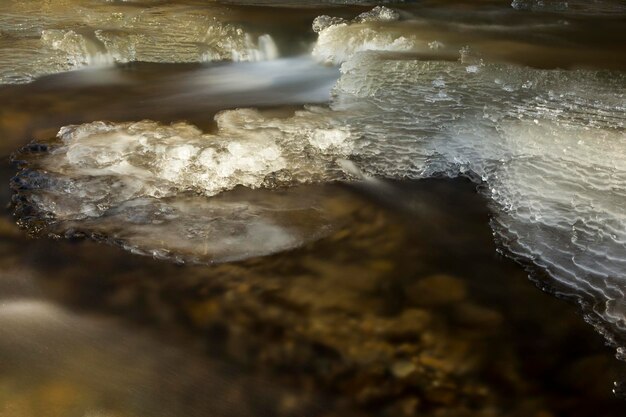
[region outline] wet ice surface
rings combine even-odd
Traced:
[[[210,9],[181,4],[160,5],[161,2],[103,2],[84,0],[62,0],[51,2],[40,0],[7,0],[0,3],[0,84],[28,82],[41,75],[66,71],[89,66],[104,66],[135,61],[152,62],[204,62],[226,60],[253,61],[277,58],[279,52],[272,38],[265,34],[250,34],[238,25],[220,21],[224,11],[216,6]]]
[[[431,9],[412,4],[401,8],[378,6],[353,18],[339,18],[332,14],[319,16],[313,23],[313,28],[319,35],[312,54],[320,62],[340,64],[361,51],[384,51],[403,52],[419,58],[433,60],[437,59],[456,60],[459,50],[470,45],[475,54],[489,61],[513,63],[543,68],[563,68],[596,67],[601,62],[604,67],[620,69],[626,68],[621,46],[626,40],[621,32],[623,11],[617,8],[614,14],[596,15],[582,13],[582,16],[564,11],[556,13],[506,9],[493,5],[475,9],[465,8]],[[589,28],[599,26],[607,29],[589,36]]]
[[[42,172],[27,171],[13,180],[13,187],[20,190],[20,196],[16,201],[26,218],[33,209],[37,213],[32,220],[44,212],[54,225],[48,232],[69,237],[85,231],[93,237],[115,242],[134,252],[182,261],[203,262],[224,261],[267,254],[296,247],[324,235],[332,226],[332,219],[325,218],[320,201],[303,195],[301,206],[291,203],[294,191],[287,191],[287,200],[279,194],[256,194],[252,201],[242,191],[211,199],[206,198],[242,186],[250,188],[286,186],[300,183],[321,182],[337,177],[336,159],[349,155],[352,135],[345,128],[333,127],[333,120],[320,127],[329,110],[312,109],[285,120],[265,118],[257,111],[240,109],[217,114],[218,131],[214,134],[205,134],[188,124],[164,126],[151,122],[116,124],[97,122],[85,125],[65,127],[58,133],[63,145],[53,144],[30,150],[48,152],[41,159],[36,151],[33,155]]]
[[[625,328],[623,307],[626,229],[626,214],[622,202],[626,198],[625,78],[618,72],[541,70],[485,63],[464,51],[461,61],[419,61],[377,52],[357,53],[342,65],[342,76],[334,89],[331,109],[307,108],[288,118],[267,118],[255,111],[242,109],[218,114],[218,131],[207,135],[188,124],[165,126],[150,122],[119,124],[94,123],[63,128],[45,153],[30,158],[28,167],[14,183],[22,206],[35,209],[35,218],[45,213],[55,226],[44,231],[55,233],[78,226],[109,236],[111,223],[136,224],[123,239],[130,248],[159,255],[160,251],[187,252],[192,245],[159,245],[155,239],[161,229],[159,218],[173,209],[168,199],[190,192],[208,197],[239,186],[272,188],[306,182],[321,182],[346,178],[341,159],[350,159],[367,175],[388,178],[421,178],[440,175],[467,175],[482,183],[482,192],[492,200],[494,236],[507,254],[539,267],[560,284],[554,286],[590,306],[610,330]],[[307,240],[260,228],[252,221],[241,235],[243,241],[256,230],[266,230],[276,238],[273,251],[293,247]],[[199,230],[200,239],[221,234],[223,228],[232,226],[227,222],[216,229]],[[195,209],[179,208],[176,216],[195,218]],[[206,251],[206,246],[198,246],[196,252]],[[246,217],[233,220],[246,224]]]
[[[315,58],[322,62],[337,65],[349,59],[358,52],[371,50],[386,51],[422,52],[428,50],[428,44],[417,36],[406,36],[393,30],[379,30],[375,27],[371,27],[370,23],[374,25],[397,21],[401,18],[399,12],[384,6],[378,6],[372,10],[361,14],[351,21],[339,18],[335,18],[328,16],[319,16],[313,23],[313,28],[319,35],[312,53]]]
[[[624,312],[612,306],[624,297],[624,272],[626,268],[626,213],[623,203],[626,198],[626,136],[624,130],[626,103],[626,81],[620,73],[577,71],[545,71],[471,63],[421,62],[387,59],[383,56],[367,54],[343,66],[344,75],[338,83],[334,105],[336,109],[358,108],[360,115],[349,121],[352,126],[368,125],[354,154],[363,169],[375,175],[391,177],[426,177],[434,175],[474,174],[484,183],[483,192],[492,200],[494,212],[493,226],[496,237],[508,253],[537,265],[586,302],[597,303],[595,311],[614,328],[624,329]]]
[[[111,203],[115,203],[140,196],[165,197],[188,190],[208,197],[231,189],[238,185],[255,188],[265,185],[277,185],[324,180],[337,158],[345,157],[350,153],[352,138],[348,130],[329,121],[327,125],[323,124],[328,111],[322,109],[297,112],[295,116],[286,120],[267,118],[257,111],[241,109],[221,112],[216,116],[217,130],[216,134],[204,134],[193,126],[182,123],[164,126],[149,121],[120,124],[98,122],[77,126],[68,126],[61,129],[58,136],[64,145],[50,149],[50,157],[42,161],[42,167],[49,172],[92,179],[110,179],[109,187],[118,189],[120,193]],[[99,214],[87,209],[82,211],[84,215]]]
[[[505,25],[453,22],[440,31],[411,12],[377,8],[349,20],[323,16],[312,22],[319,39],[312,48],[312,58],[323,64],[343,65],[328,108],[307,106],[290,115],[275,116],[244,107],[218,113],[216,130],[205,131],[188,122],[169,125],[164,122],[93,122],[63,127],[55,138],[25,149],[16,157],[23,165],[13,184],[15,209],[20,224],[35,234],[63,237],[87,236],[115,244],[133,252],[176,261],[205,263],[237,260],[293,249],[326,236],[343,218],[329,214],[336,202],[293,186],[360,178],[364,190],[382,200],[399,196],[386,190],[382,179],[417,179],[463,175],[473,179],[490,202],[492,228],[500,251],[530,267],[543,288],[581,302],[588,319],[623,351],[626,328],[625,278],[626,264],[626,79],[623,72],[591,69],[545,70],[497,62],[530,50],[566,55],[545,66],[577,67],[594,60],[592,51],[581,48],[587,62],[566,48],[541,49],[544,40],[569,33],[570,21],[534,22],[511,29]],[[298,59],[251,65],[224,65],[197,72],[183,84],[182,94],[155,98],[148,107],[211,98],[225,108],[260,105],[248,90],[260,95],[272,91],[266,104],[325,102],[333,71]],[[465,31],[483,34],[472,38],[472,48],[463,47]],[[52,42],[64,42],[75,35],[52,32]],[[315,78],[303,89],[297,87],[312,70]],[[513,11],[535,13],[537,6],[517,6]],[[619,69],[624,55],[615,56]]]
[[[252,193],[247,189],[239,188],[210,199],[186,193],[167,198],[138,197],[117,201],[111,201],[112,194],[108,193],[108,186],[97,180],[89,182],[68,182],[52,177],[42,177],[37,180],[45,191],[36,188],[23,192],[29,208],[24,208],[25,220],[32,207],[45,211],[55,220],[44,229],[49,235],[69,238],[88,236],[96,240],[118,245],[131,252],[182,263],[200,263],[223,262],[265,255],[296,248],[325,236],[343,221],[340,215],[330,214],[328,208],[341,202],[321,192],[310,195],[304,190],[292,188],[279,192],[259,191]],[[124,185],[112,186],[123,191]],[[88,196],[85,191],[90,189],[95,191]],[[96,201],[108,200],[99,206]],[[64,191],[57,191],[60,185]]]

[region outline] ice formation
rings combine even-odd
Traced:
[[[359,52],[372,50],[379,51],[397,51],[401,52],[416,51],[425,51],[429,49],[428,43],[421,40],[416,36],[405,33],[398,26],[389,26],[384,28],[387,30],[380,30],[380,26],[388,22],[396,22],[400,17],[398,12],[384,6],[377,6],[373,10],[363,13],[350,22],[342,19],[325,16],[318,16],[313,23],[313,28],[318,34],[318,39],[312,52],[314,57],[319,61],[336,65],[346,61]]]
[[[505,253],[550,275],[549,288],[577,298],[587,309],[589,318],[613,336],[626,329],[626,176],[626,76],[621,72],[582,70],[542,70],[504,64],[485,64],[464,48],[461,60],[421,60],[387,54],[398,38],[385,27],[398,16],[379,8],[351,23],[323,16],[314,22],[320,38],[312,53],[324,62],[344,62],[328,109],[308,108],[287,119],[270,119],[255,111],[242,109],[219,114],[217,134],[203,134],[190,125],[162,126],[152,122],[124,124],[95,123],[64,128],[48,151],[28,157],[28,164],[14,183],[20,207],[34,209],[33,219],[40,219],[45,212],[44,230],[59,234],[80,222],[86,229],[110,235],[109,224],[147,224],[146,219],[164,217],[187,194],[211,196],[238,186],[269,187],[335,180],[345,176],[337,161],[350,158],[366,176],[389,178],[413,178],[466,175],[476,180],[492,204],[494,236]],[[158,247],[156,235],[132,241],[143,233],[140,226],[121,239],[142,250]],[[288,247],[298,240],[285,240],[277,247]],[[150,215],[144,218],[131,213],[144,213],[147,205]],[[37,225],[25,211],[24,222]]]
[[[255,110],[243,109],[220,112],[216,117],[218,131],[214,134],[204,134],[192,125],[181,123],[166,126],[150,121],[118,124],[99,122],[61,128],[58,137],[63,144],[53,147],[48,157],[42,163],[42,169],[60,174],[93,179],[106,179],[120,191],[115,197],[121,202],[136,197],[164,197],[187,191],[209,196],[232,189],[238,185],[256,189],[271,180],[276,184],[324,180],[332,168],[335,160],[349,154],[351,147],[351,133],[328,118],[328,111],[313,108],[307,111],[299,111],[290,119],[267,118]]]
[[[43,157],[37,153],[26,155],[31,169],[36,167],[42,171],[26,171],[14,179],[13,187],[20,190],[18,207],[28,207],[22,214],[34,209],[52,221],[47,232],[56,235],[86,233],[95,237],[106,236],[132,251],[182,261],[203,262],[224,261],[266,254],[295,247],[323,234],[331,224],[318,209],[322,203],[314,198],[287,196],[283,198],[255,194],[250,197],[236,190],[216,198],[206,198],[243,186],[249,188],[272,187],[324,181],[337,177],[340,168],[335,161],[350,154],[353,138],[351,133],[328,117],[329,110],[311,108],[288,119],[267,118],[257,111],[247,109],[224,111],[216,116],[218,127],[216,134],[204,134],[192,125],[182,123],[166,126],[150,121],[117,124],[100,122],[62,128],[56,141],[50,144]]]
[[[0,84],[26,82],[42,75],[61,72],[89,66],[136,61],[153,62],[200,62],[226,60],[249,61],[272,59],[278,57],[278,50],[272,38],[266,34],[253,35],[237,25],[220,21],[219,8],[212,14],[181,5],[150,5],[133,8],[109,3],[101,4],[80,0],[60,0],[52,3],[39,0],[27,0],[22,2],[10,1],[0,3]]]
[[[569,14],[602,15],[612,15],[626,11],[626,5],[622,1],[602,0],[595,0],[591,2],[584,0],[512,0],[511,7],[516,10],[527,11],[554,12],[565,12]]]
[[[139,197],[117,202],[102,202],[102,197],[115,191],[101,181],[65,181],[55,176],[42,176],[37,179],[39,185],[52,189],[45,192],[35,187],[22,191],[30,207],[48,211],[51,220],[46,226],[46,233],[56,237],[87,237],[120,246],[131,252],[180,263],[208,263],[232,261],[270,254],[296,248],[325,236],[342,220],[328,209],[333,199],[321,189],[311,194],[311,189],[293,187],[278,193],[261,190],[253,192],[242,187],[211,198],[185,193],[165,198]],[[93,196],[108,209],[87,207],[85,201]],[[78,187],[91,187],[89,191]]]
[[[626,330],[626,311],[622,302],[626,289],[626,132],[626,80],[623,74],[598,71],[547,71],[503,65],[467,65],[461,62],[424,62],[409,60],[394,60],[379,54],[361,54],[342,66],[343,74],[336,88],[333,108],[350,115],[350,126],[366,126],[352,156],[363,162],[361,168],[372,176],[417,178],[439,175],[468,174],[483,183],[483,193],[491,200],[494,216],[492,224],[496,238],[508,254],[538,266],[560,284],[551,286],[572,295],[593,308],[611,328]]]
[[[621,40],[610,34],[619,33],[621,28],[619,19],[608,18],[603,14],[588,13],[573,6],[566,9],[548,12],[522,11],[513,8],[496,12],[489,7],[439,10],[423,6],[408,7],[398,11],[385,7],[378,7],[351,20],[328,16],[318,16],[313,23],[313,30],[318,33],[318,39],[312,50],[313,57],[319,62],[338,65],[349,60],[358,52],[373,51],[386,52],[390,55],[403,56],[407,59],[446,60],[457,60],[459,50],[469,45],[475,53],[490,62],[514,63],[542,68],[595,68],[599,63],[606,68],[623,69],[626,64],[620,54]],[[608,25],[606,34],[592,42],[585,34],[589,25]],[[554,39],[576,39],[576,49]],[[577,13],[586,16],[586,20],[579,19]]]

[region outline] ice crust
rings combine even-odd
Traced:
[[[238,187],[270,187],[343,179],[346,175],[340,167],[358,166],[364,177],[411,178],[466,175],[475,180],[491,203],[493,233],[503,252],[551,277],[541,285],[575,298],[584,306],[589,318],[609,337],[622,337],[626,329],[626,156],[626,76],[619,72],[583,70],[542,70],[503,64],[485,64],[465,49],[459,61],[405,59],[385,53],[396,40],[384,39],[386,47],[366,48],[389,34],[358,22],[346,23],[324,17],[315,22],[320,37],[312,54],[324,61],[342,63],[342,74],[333,91],[330,109],[308,108],[287,119],[270,119],[255,111],[242,109],[219,114],[217,134],[203,134],[190,125],[163,126],[148,121],[131,124],[108,124],[100,122],[61,129],[58,144],[30,162],[15,186],[21,198],[38,213],[46,213],[55,222],[86,222],[87,228],[107,234],[109,218],[123,225],[133,218],[129,204],[147,205],[150,209],[185,193],[210,196]],[[136,238],[135,247],[158,248],[154,240]],[[110,215],[122,211],[122,221]],[[385,25],[386,18],[374,23]],[[340,163],[349,158],[353,164]]]
[[[119,124],[100,122],[62,128],[55,142],[42,154],[25,154],[31,167],[13,179],[13,188],[19,190],[18,211],[22,210],[22,221],[30,226],[34,223],[29,213],[34,210],[36,218],[50,219],[44,232],[57,236],[89,235],[97,239],[113,241],[134,252],[185,262],[220,262],[268,254],[299,246],[326,233],[333,224],[322,209],[325,199],[291,191],[276,195],[260,192],[248,195],[240,189],[268,188],[314,182],[324,182],[341,176],[337,160],[350,154],[354,138],[349,130],[335,124],[328,109],[310,108],[287,119],[269,118],[252,109],[225,111],[216,115],[217,131],[209,135],[188,124],[161,125],[151,121]]]
[[[313,30],[318,33],[318,38],[312,53],[315,59],[321,62],[338,65],[348,60],[358,52],[374,50],[375,51],[425,51],[429,49],[428,44],[414,35],[406,34],[400,27],[392,26],[384,26],[386,22],[394,22],[400,19],[400,14],[395,10],[382,6],[378,6],[368,12],[364,12],[351,21],[324,15],[316,18],[313,23]],[[381,24],[386,30],[380,29]]]
[[[396,10],[382,6],[362,14],[351,20],[329,16],[319,16],[313,21],[312,30],[318,33],[318,39],[312,50],[312,55],[317,61],[327,64],[339,65],[349,60],[357,53],[367,51],[383,51],[400,56],[432,60],[456,60],[460,51],[469,45],[476,54],[491,62],[513,63],[542,68],[592,68],[600,66],[623,69],[619,51],[613,48],[620,40],[612,36],[590,42],[587,32],[592,21],[599,25],[608,24],[607,33],[613,33],[613,24],[619,20],[607,19],[604,15],[580,10],[578,15],[572,16],[577,7],[549,11],[525,11],[535,7],[526,4],[543,4],[548,5],[549,1],[529,2],[514,2],[514,8],[497,11],[479,6],[462,11],[449,8],[444,12],[440,9],[434,10],[424,5],[423,11],[416,8]],[[576,48],[567,45],[567,40],[576,42]],[[614,29],[619,33],[618,23]],[[595,10],[596,3],[589,7]]]
[[[99,122],[61,128],[58,136],[64,144],[54,149],[43,166],[53,172],[93,178],[103,177],[124,184],[123,188],[132,194],[119,196],[124,200],[138,196],[164,197],[188,190],[208,197],[240,185],[255,189],[273,180],[278,186],[281,182],[307,182],[324,180],[332,170],[335,159],[349,155],[351,147],[351,133],[347,129],[333,125],[327,110],[313,109],[301,112],[286,120],[267,118],[256,110],[244,109],[220,112],[216,117],[218,129],[215,134],[204,134],[192,125],[182,123],[166,126],[150,121],[118,124]]]
[[[333,197],[325,195],[323,190],[302,189],[294,187],[278,192],[240,188],[209,198],[191,193],[183,193],[164,198],[140,197],[110,203],[107,209],[85,206],[85,199],[104,197],[109,184],[104,181],[77,182],[54,176],[38,177],[38,184],[50,189],[44,192],[35,188],[30,202],[55,211],[47,213],[56,219],[47,225],[46,231],[50,236],[71,238],[87,236],[95,240],[115,244],[133,253],[180,263],[209,263],[233,261],[271,254],[296,248],[326,235],[342,220],[333,214],[328,207]],[[91,187],[91,192],[79,187]],[[115,185],[108,193],[117,191]]]
[[[311,182],[319,182],[331,179],[336,168],[335,160],[350,155],[353,140],[351,131],[335,124],[329,117],[329,111],[318,108],[298,112],[290,119],[266,118],[256,110],[243,109],[220,112],[216,117],[217,133],[205,134],[192,125],[183,123],[163,125],[150,121],[115,123],[98,122],[64,127],[59,132],[60,145],[52,147],[50,153],[40,163],[40,167],[48,172],[73,178],[65,188],[69,199],[78,201],[76,196],[80,197],[80,209],[63,210],[63,218],[97,217],[115,205],[134,198],[153,197],[158,198],[169,197],[186,192],[209,196],[241,186],[253,188]],[[42,211],[55,211],[58,217],[61,206],[57,202],[49,207],[41,206]]]
[[[95,2],[84,0],[60,0],[53,2],[38,0],[8,0],[0,3],[0,84],[29,82],[38,76],[92,66],[136,61],[153,62],[201,62],[225,60],[250,61],[273,59],[278,56],[278,50],[272,38],[266,34],[250,34],[236,24],[222,22],[220,9],[216,7],[213,14],[182,5],[161,5],[143,2],[141,6],[130,7],[110,2]]]
[[[419,178],[437,175],[454,176],[465,173],[483,183],[482,192],[490,199],[494,215],[492,223],[496,239],[507,254],[539,267],[560,284],[546,284],[574,296],[601,317],[602,323],[612,329],[626,330],[626,309],[618,310],[626,290],[626,79],[620,72],[540,70],[499,65],[468,65],[460,63],[387,59],[383,54],[363,53],[342,66],[343,75],[336,86],[333,108],[351,115],[348,122],[351,126],[365,126],[353,154],[365,172],[374,176]]]

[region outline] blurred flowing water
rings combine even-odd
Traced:
[[[0,3],[0,178],[0,200],[7,209],[0,217],[0,416],[574,416],[623,416],[623,360],[626,356],[626,36],[626,4],[620,0],[575,1],[335,1],[6,0]]]

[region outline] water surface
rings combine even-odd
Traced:
[[[622,416],[622,382],[625,329],[626,230],[625,39],[626,8],[622,2],[455,1],[399,2],[377,7],[376,2],[156,1],[5,1],[0,7],[0,100],[1,201],[8,209],[0,220],[0,416],[361,416]]]

